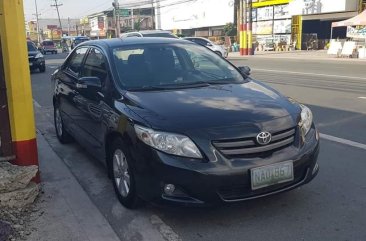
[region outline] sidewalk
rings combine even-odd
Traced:
[[[42,187],[43,193],[35,206],[40,212],[39,217],[32,221],[30,225],[33,231],[27,239],[30,241],[91,241],[111,241],[120,240],[108,222],[92,202],[80,185],[62,161],[51,148],[48,143],[42,135],[38,133],[37,137]]]
[[[228,58],[228,59],[237,60],[251,58],[281,58],[294,59],[315,60],[338,61],[366,61],[366,59],[351,58],[341,57],[343,58],[338,58],[334,55],[329,55],[327,54],[327,50],[312,50],[308,51],[304,50],[297,50],[295,51],[257,51],[256,50],[255,55],[249,56],[241,56],[239,52],[230,52]]]

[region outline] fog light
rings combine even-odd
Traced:
[[[175,190],[175,186],[172,184],[167,184],[164,186],[164,190],[165,194],[170,195],[172,195],[173,194]]]
[[[313,176],[319,168],[319,167],[318,163],[316,163],[313,169],[312,174]]]

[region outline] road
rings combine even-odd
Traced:
[[[32,87],[36,110],[37,126],[55,151],[62,158],[94,203],[105,217],[122,240],[236,240],[362,240],[366,240],[366,180],[365,176],[366,164],[366,77],[365,62],[349,61],[328,61],[307,59],[267,57],[263,56],[231,61],[237,65],[249,65],[252,69],[252,77],[262,81],[286,95],[310,106],[313,111],[316,124],[322,134],[321,143],[321,151],[319,156],[320,172],[316,179],[307,185],[287,193],[261,199],[214,208],[187,208],[159,207],[149,204],[138,210],[133,211],[124,209],[118,202],[114,195],[111,183],[106,176],[104,166],[90,156],[77,144],[61,145],[56,139],[52,123],[52,88],[49,76],[65,56],[60,54],[47,57],[47,73],[32,73]]]

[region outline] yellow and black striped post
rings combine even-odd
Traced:
[[[33,105],[27,49],[24,20],[23,4],[23,0],[0,0],[0,33],[4,72],[8,105],[12,140],[15,157],[14,164],[26,166],[29,165],[38,165],[38,159]],[[35,181],[39,182],[39,175]]]
[[[248,47],[248,55],[252,55],[253,52],[252,47],[252,0],[248,0],[248,16],[247,29]]]

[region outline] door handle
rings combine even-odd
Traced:
[[[87,87],[87,85],[79,83],[76,83],[76,88],[79,89],[86,89]]]

